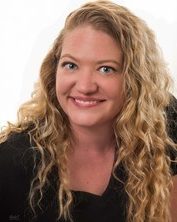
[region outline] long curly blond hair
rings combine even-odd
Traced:
[[[97,30],[105,32],[115,39],[121,47],[123,54],[123,71],[126,79],[124,87],[125,98],[125,102],[115,122],[115,134],[119,147],[116,153],[116,159],[113,169],[113,175],[117,179],[115,172],[116,167],[121,163],[126,171],[127,179],[124,185],[128,197],[127,208],[127,222],[166,222],[170,221],[169,207],[169,196],[171,185],[170,157],[166,154],[168,145],[177,149],[167,134],[165,106],[166,108],[170,101],[170,96],[169,89],[171,82],[166,66],[156,42],[153,32],[150,30],[144,21],[137,17],[124,7],[108,1],[96,1],[85,4],[78,9],[69,14],[63,28],[43,62],[40,73],[40,78],[37,84],[30,100],[21,106],[18,113],[18,120],[16,124],[9,124],[5,131],[1,133],[1,141],[5,140],[12,131],[20,132],[31,127],[29,133],[30,136],[41,156],[41,160],[39,164],[37,173],[31,184],[30,195],[30,204],[33,210],[35,210],[35,199],[37,193],[38,199],[37,204],[39,204],[43,196],[42,190],[47,181],[48,176],[54,166],[58,166],[59,183],[58,188],[59,217],[69,218],[72,222],[72,216],[70,212],[73,201],[72,194],[68,187],[67,152],[69,148],[71,133],[69,122],[67,117],[61,108],[56,96],[55,84],[56,82],[56,71],[62,48],[62,43],[67,33],[79,26],[88,24]]]

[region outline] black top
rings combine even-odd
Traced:
[[[15,221],[26,222],[65,222],[63,219],[57,220],[57,212],[58,208],[57,201],[57,184],[58,178],[57,169],[54,168],[49,177],[50,184],[45,187],[44,196],[42,200],[42,209],[38,208],[37,211],[37,217],[32,217],[32,215],[28,203],[28,195],[30,187],[30,183],[35,174],[34,165],[34,159],[39,157],[33,150],[27,132],[22,133],[17,133],[10,136],[4,143],[0,144],[0,221],[5,222],[9,221],[11,222]],[[74,198],[74,203],[72,211],[74,222],[125,222],[125,213],[126,193],[125,195],[123,184],[117,181],[112,177],[110,178],[109,184],[104,193],[100,196],[86,192],[76,191],[72,191]],[[177,110],[177,102],[175,99],[173,106],[169,106],[167,109],[168,125],[168,131],[171,138],[177,143],[177,112],[175,112],[174,105]],[[125,174],[123,168],[120,166],[116,171],[118,177],[124,180]],[[177,164],[173,163],[171,167],[174,174],[177,174]],[[177,158],[177,153],[169,151],[172,159]]]

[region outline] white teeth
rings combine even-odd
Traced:
[[[83,105],[94,105],[98,102],[96,101],[82,101],[84,100],[75,99],[75,102],[80,104]]]

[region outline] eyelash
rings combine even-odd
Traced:
[[[71,62],[70,62],[64,61],[66,62],[61,63],[61,67],[64,68],[66,68],[70,70],[74,70],[78,68],[78,67],[75,63]],[[105,74],[114,73],[118,71],[114,68],[110,66],[105,66],[107,65],[103,66],[102,66],[97,69],[98,70],[100,71],[101,69],[105,68],[112,71],[109,72],[101,72]],[[72,68],[66,67],[67,65],[71,65],[75,67]]]
[[[77,65],[72,62],[66,62],[68,61],[61,63],[61,67],[63,68],[71,69],[69,67],[67,68],[66,65],[73,65],[76,69]],[[73,70],[72,68],[71,70]]]
[[[104,68],[106,68],[108,70],[112,70],[109,72],[102,72],[104,73],[108,74],[107,73],[109,74],[111,72],[112,73],[116,72],[116,69],[110,66],[103,66],[98,69],[100,70]]]

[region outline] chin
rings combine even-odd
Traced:
[[[87,120],[88,121],[71,121],[71,125],[81,127],[89,127],[87,128],[93,127],[97,125],[98,125],[98,123],[92,122],[91,122]]]
[[[97,120],[90,117],[83,117],[79,116],[81,117],[75,117],[69,118],[71,125],[75,125],[83,127],[91,127],[99,124],[100,121]]]

